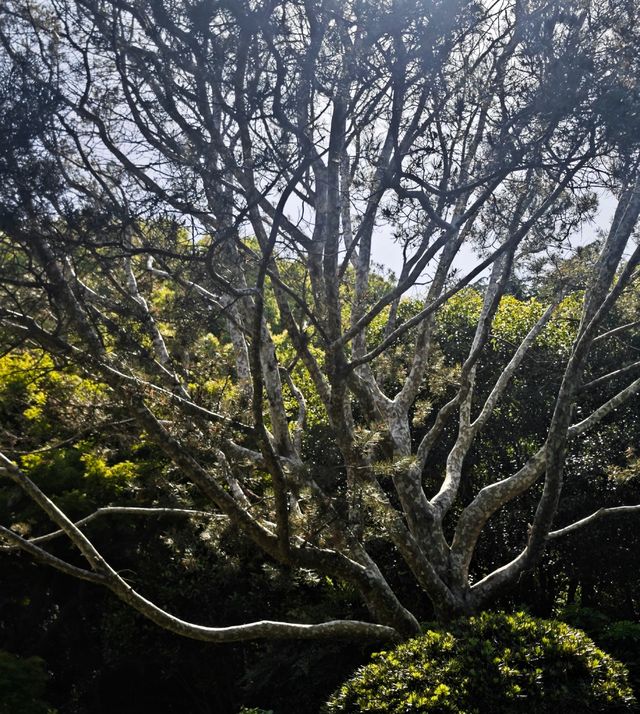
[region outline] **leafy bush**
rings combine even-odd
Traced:
[[[601,637],[602,643],[609,651],[614,652],[616,657],[622,660],[629,668],[634,667],[637,674],[640,674],[640,623],[626,620],[612,622]]]
[[[586,712],[633,712],[636,703],[624,667],[602,651],[582,632],[560,622],[535,619],[525,614],[483,613],[478,616],[453,622],[446,630],[429,630],[422,636],[402,644],[392,651],[378,653],[331,697],[326,712],[431,712],[435,714],[559,714],[582,714]]]
[[[38,657],[21,658],[4,651],[0,651],[0,714],[52,714],[54,710],[50,708],[42,700],[48,677],[43,661]]]
[[[604,648],[628,667],[631,684],[635,689],[637,695],[640,691],[640,623],[627,620],[614,621],[604,613],[596,609],[587,607],[570,606],[562,610],[560,617],[575,627],[579,627],[587,632],[599,646]]]

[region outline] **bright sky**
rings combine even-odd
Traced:
[[[616,207],[616,200],[610,193],[603,193],[600,198],[600,206],[594,221],[583,226],[580,232],[576,233],[571,240],[572,247],[586,244],[594,240],[598,229],[608,229]],[[394,243],[389,234],[379,229],[374,238],[372,249],[374,261],[392,270],[397,276],[402,266],[402,249]],[[469,246],[464,246],[453,265],[465,274],[477,263],[478,257]]]

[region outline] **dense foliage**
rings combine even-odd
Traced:
[[[74,582],[13,555],[0,562],[3,587],[0,603],[0,625],[4,646],[23,655],[40,655],[53,675],[47,696],[64,714],[149,710],[182,713],[185,697],[197,712],[236,712],[243,702],[279,712],[315,711],[333,688],[369,656],[370,648],[361,645],[286,643],[212,648],[157,631],[91,585]],[[202,506],[202,500],[133,426],[125,411],[115,420],[105,419],[106,390],[35,351],[22,351],[0,359],[0,410],[6,439],[13,433],[23,469],[75,518],[84,518],[100,506]],[[174,612],[204,619],[214,610],[219,622],[230,624],[272,616],[319,619],[348,612],[354,617],[365,616],[354,591],[340,582],[294,570],[283,573],[225,522],[141,516],[134,520],[108,514],[85,527],[107,553]],[[565,603],[598,603],[597,627],[585,619],[572,620],[575,608],[562,614],[594,637],[597,643],[636,671],[637,641],[632,638],[640,612],[633,595],[638,589],[638,571],[632,567],[639,543],[633,532],[625,532],[630,517],[600,524],[587,542],[582,532],[550,549],[540,567],[500,600],[503,607],[526,606],[547,617]],[[485,445],[471,453],[468,466],[479,480],[500,462],[530,448],[543,429],[549,394],[540,386],[553,377],[556,362],[570,344],[575,302],[568,298],[560,315],[538,339],[512,399],[497,412]],[[592,446],[582,443],[568,473],[571,498],[563,507],[562,518],[568,522],[598,507],[602,499],[635,501],[640,493],[633,455],[624,453],[637,441],[637,419],[632,407],[624,417],[624,431],[612,425]],[[445,401],[480,300],[478,291],[466,291],[449,306],[438,327],[439,360],[429,374],[419,400],[427,412]],[[492,333],[492,355],[481,373],[481,386],[541,310],[541,298],[508,296],[501,303]],[[535,500],[527,499],[515,510],[504,511],[485,533],[475,566],[480,573],[516,548],[518,524],[529,519]],[[0,514],[19,533],[34,536],[51,530],[47,519],[7,480],[0,489]],[[426,621],[435,615],[392,550],[374,538],[368,543],[404,600]],[[316,417],[307,427],[303,448],[313,455],[321,479],[336,468],[335,451],[327,426]],[[390,362],[379,367],[390,381],[406,359],[406,345],[398,344]],[[620,343],[601,358],[615,365],[634,344]],[[221,333],[216,347],[220,374],[231,369]],[[70,548],[59,538],[51,542],[55,554],[73,558]],[[519,401],[532,405],[525,419],[514,420]],[[418,437],[424,427],[417,411],[412,424]],[[610,626],[622,613],[632,622]],[[444,440],[437,458],[446,459],[447,445]],[[416,306],[408,300],[401,309],[409,314]],[[308,384],[307,403],[318,403]],[[265,483],[254,482],[256,492],[265,494]],[[377,468],[382,471],[389,466],[382,459]]]
[[[54,714],[54,710],[45,703],[44,696],[48,675],[43,661],[37,657],[21,658],[4,651],[0,650],[0,714]]]
[[[3,0],[0,11],[0,648],[20,658],[15,674],[29,670],[38,655],[51,675],[45,699],[64,714],[106,711],[234,712],[241,707],[311,713],[372,649],[418,635],[423,621],[446,622],[494,607],[579,618],[598,608],[588,631],[637,670],[640,533],[631,527],[640,512],[639,444],[640,180],[640,16],[636,3],[623,0],[157,0]],[[374,260],[381,243],[402,256],[397,274],[381,273]],[[600,202],[615,204],[611,217],[594,226]]]
[[[602,651],[583,633],[559,622],[535,619],[523,613],[511,615],[485,612],[478,616],[451,623],[446,629],[430,630],[420,637],[404,643],[393,650],[376,654],[371,663],[362,668],[334,694],[327,707],[327,712],[363,712],[382,713],[433,712],[439,714],[527,714],[533,712],[544,714],[596,712],[612,714],[635,710],[635,702],[624,667]]]

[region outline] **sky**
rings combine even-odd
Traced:
[[[594,240],[599,229],[608,230],[615,211],[616,199],[609,193],[603,193],[600,197],[600,203],[598,211],[593,221],[584,225],[579,232],[575,233],[571,238],[571,247],[588,244]],[[397,277],[402,266],[402,249],[394,243],[388,231],[378,230],[374,238],[372,249],[373,260],[394,272]],[[478,256],[471,247],[467,245],[462,249],[453,266],[462,272],[466,273],[477,264]]]

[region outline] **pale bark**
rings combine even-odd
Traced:
[[[600,519],[615,515],[626,514],[633,514],[640,513],[640,504],[636,505],[620,506],[599,509],[593,513],[571,524],[550,532],[547,536],[547,540],[554,540],[561,537],[592,524]]]
[[[94,572],[86,571],[71,565],[48,553],[38,546],[1,526],[0,534],[22,550],[29,553],[44,563],[75,577],[108,587],[117,597],[130,605],[146,617],[166,629],[189,638],[210,642],[227,642],[261,638],[282,639],[356,638],[393,640],[398,639],[398,632],[393,628],[366,622],[343,620],[324,622],[317,625],[268,621],[263,621],[228,627],[208,627],[188,622],[172,615],[135,591],[103,558],[90,540],[12,462],[0,452],[1,469],[26,492],[64,532],[87,560]],[[160,509],[165,513],[169,509]]]
[[[577,72],[578,89],[555,104],[553,80],[523,62],[539,19],[498,5],[423,17],[405,4],[339,7],[333,3],[274,3],[274,18],[245,17],[229,2],[193,32],[187,6],[88,0],[65,0],[48,8],[50,24],[26,11],[25,0],[10,0],[0,11],[0,39],[5,57],[37,84],[43,68],[60,96],[49,125],[56,138],[37,145],[68,147],[54,157],[67,194],[46,203],[23,190],[24,219],[8,225],[6,240],[16,246],[27,280],[0,295],[0,320],[7,333],[69,361],[88,378],[104,383],[172,466],[199,489],[211,511],[103,507],[74,524],[4,456],[5,471],[59,526],[54,532],[27,540],[3,527],[4,550],[20,549],[63,572],[104,585],[162,628],[210,642],[259,637],[361,637],[387,639],[418,633],[419,623],[401,601],[367,547],[374,537],[387,539],[442,618],[479,608],[540,558],[546,543],[611,514],[637,511],[637,505],[605,509],[563,528],[552,530],[561,497],[564,463],[571,444],[640,392],[636,361],[583,384],[592,345],[636,330],[637,320],[603,330],[604,319],[637,276],[640,251],[623,260],[640,211],[640,193],[631,160],[620,155],[596,106],[602,88]],[[380,624],[338,621],[314,625],[262,622],[230,628],[205,627],[179,620],[127,586],[79,528],[106,514],[143,514],[228,519],[267,555],[287,567],[305,568],[349,582]],[[477,405],[494,319],[514,266],[560,225],[607,165],[620,202],[586,294],[577,339],[568,354],[554,412],[536,451],[510,473],[496,473],[456,512],[466,484],[465,461],[553,316],[552,304],[518,345],[482,403]],[[437,352],[438,318],[448,302],[487,270],[491,272],[473,334],[460,360],[458,383],[447,386],[418,443],[410,420]],[[193,366],[172,356],[171,334],[138,273],[138,260],[146,261],[147,277],[170,284],[193,310],[195,339],[211,329],[232,351],[234,364]],[[518,557],[473,584],[472,560],[480,536],[490,517],[544,477],[544,491]],[[576,48],[614,74],[599,39],[611,29],[611,20],[594,12],[593,27],[567,23],[539,48],[541,67],[573,62]],[[338,456],[333,493],[314,472],[325,468],[305,456],[312,403]],[[384,282],[372,267],[375,244],[384,223],[396,227],[404,262],[398,280]],[[196,388],[216,368],[226,369],[239,400],[230,408],[214,406]],[[52,556],[39,545],[64,533],[93,569],[83,570]],[[104,229],[80,235],[60,208],[68,203],[107,218]],[[576,424],[572,413],[584,391],[612,384],[617,392]],[[192,245],[152,238],[168,216],[176,216],[174,228],[190,226]],[[453,444],[428,496],[423,481],[433,477],[435,447],[451,433]],[[453,267],[471,242],[483,243],[483,256],[460,276]],[[400,341],[412,340],[405,365],[383,365]],[[294,359],[284,366],[274,324],[287,332]],[[410,294],[417,308],[401,320],[403,302]],[[375,33],[369,25],[368,10],[384,19]],[[391,459],[388,476],[377,473],[377,461]],[[34,67],[21,56],[23,46],[33,51]],[[250,487],[261,481],[259,497]]]
[[[80,527],[92,522],[105,515],[124,515],[165,516],[196,517],[206,519],[226,519],[225,515],[209,512],[190,509],[159,507],[104,506],[99,508],[92,513],[74,522],[75,527]],[[29,544],[37,544],[47,542],[61,536],[65,535],[65,530],[59,529],[49,533],[25,539]]]

